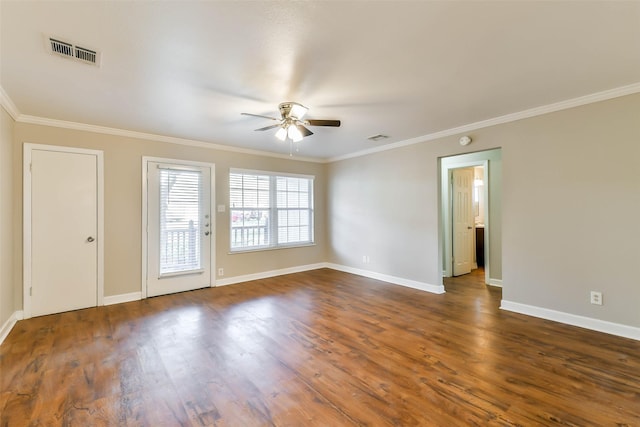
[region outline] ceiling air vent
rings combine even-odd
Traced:
[[[367,138],[369,140],[374,142],[378,142],[377,141],[389,138],[387,135],[380,134],[376,134]]]
[[[64,42],[51,38],[50,39],[50,47],[52,52],[60,55],[69,57],[73,57],[73,45],[68,43]]]
[[[95,51],[77,46],[75,48],[75,56],[78,60],[91,63],[96,65],[97,53]]]
[[[71,59],[77,60],[77,61],[98,66],[100,65],[100,53],[94,50],[79,46],[69,41],[64,41],[59,38],[45,36],[45,44],[47,49],[50,53]]]

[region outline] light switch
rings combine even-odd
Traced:
[[[226,209],[225,205],[218,205],[217,208],[217,212],[222,213],[223,211],[224,213]]]

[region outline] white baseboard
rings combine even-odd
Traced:
[[[395,284],[437,294],[441,294],[445,293],[445,289],[443,285],[434,285],[398,277],[361,269],[335,264],[329,263],[325,266],[332,269],[362,276]]]
[[[366,277],[433,293],[440,294],[445,293],[444,286],[438,286],[370,271],[358,269],[341,265],[328,263],[318,263],[262,272],[216,280],[215,286],[225,286],[249,281],[262,279],[323,268],[327,268],[359,275]],[[104,297],[104,306],[109,305],[141,300],[142,296],[142,292],[132,292],[132,293],[113,295]]]
[[[523,304],[505,300],[502,299],[500,309],[554,321],[614,335],[637,340],[640,340],[640,328],[601,320],[572,314],[534,306]]]
[[[13,313],[2,326],[0,329],[0,346],[9,334],[17,322],[18,321],[23,319],[23,310],[18,310]]]
[[[488,284],[492,286],[499,287],[503,287],[501,279],[492,279],[490,278]]]
[[[282,275],[308,271],[327,267],[327,263],[319,263],[315,264],[311,264],[293,267],[256,273],[216,280],[215,285],[216,287],[230,285],[250,281],[274,277]]]
[[[142,300],[142,294],[139,290],[138,292],[134,292],[125,294],[121,294],[109,296],[105,296],[103,302],[105,306],[108,305],[123,303],[128,302]]]

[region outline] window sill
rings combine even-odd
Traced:
[[[316,242],[312,243],[296,244],[291,245],[271,247],[259,248],[240,249],[227,251],[229,255],[243,254],[244,253],[259,252],[276,250],[289,249],[294,249],[299,248],[316,246]]]

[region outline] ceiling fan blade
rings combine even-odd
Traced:
[[[306,137],[314,134],[312,132],[307,128],[302,125],[298,124],[296,126],[301,133],[303,137]]]
[[[282,126],[278,123],[279,124],[272,125],[265,127],[257,129],[254,130],[256,131],[263,131],[271,129]]]
[[[325,126],[338,127],[342,124],[340,120],[319,120],[309,119],[305,121],[308,125],[315,126]]]
[[[281,120],[279,119],[267,116],[255,114],[249,113],[241,113],[241,115],[244,115],[258,117],[273,120]]]

